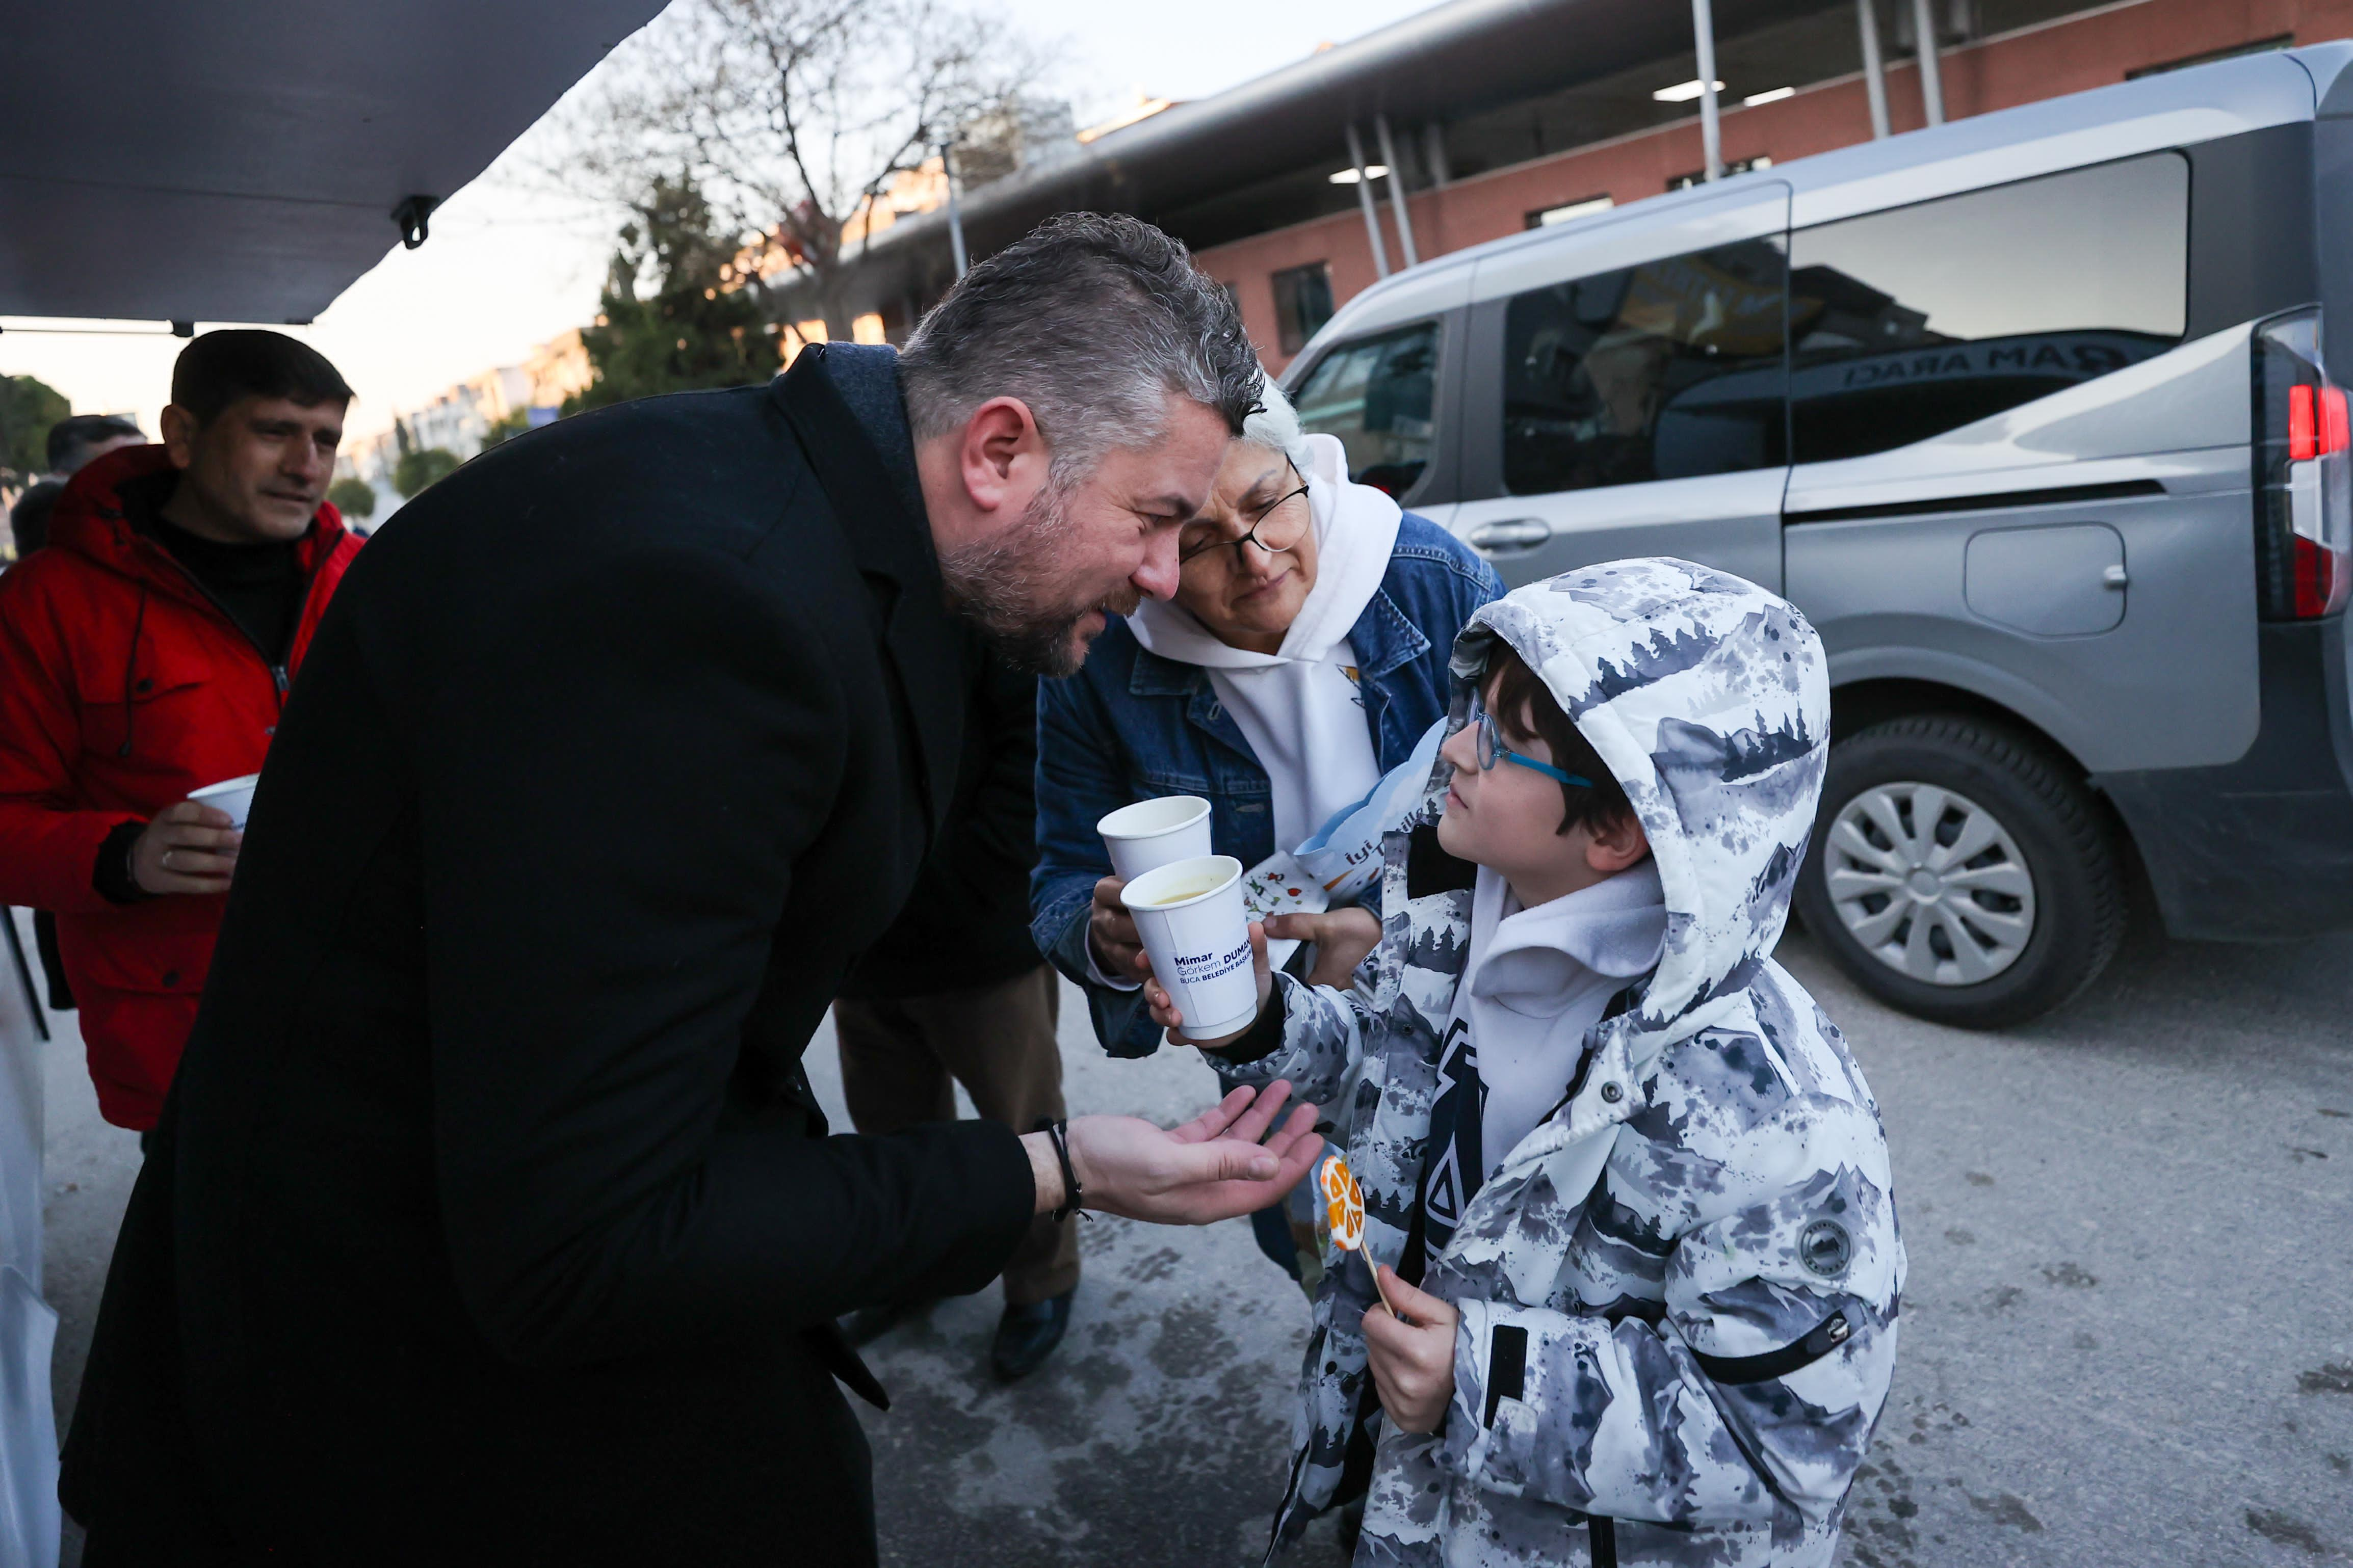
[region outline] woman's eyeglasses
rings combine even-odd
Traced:
[[[1313,513],[1306,500],[1310,489],[1303,480],[1296,489],[1247,516],[1250,525],[1240,537],[1230,540],[1213,538],[1180,550],[1179,566],[1229,545],[1235,550],[1237,563],[1244,563],[1243,546],[1252,545],[1269,556],[1287,552],[1298,543]],[[1291,467],[1294,479],[1300,477],[1294,464]]]
[[[1535,760],[1510,749],[1502,742],[1496,720],[1481,707],[1475,710],[1472,721],[1476,730],[1475,747],[1477,759],[1482,772],[1492,771],[1500,760],[1536,772],[1568,786],[1591,789],[1596,786],[1588,778]]]

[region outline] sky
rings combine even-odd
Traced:
[[[347,439],[364,438],[459,381],[522,358],[534,345],[591,319],[620,218],[616,212],[557,193],[543,169],[551,138],[542,130],[526,135],[433,216],[429,240],[414,253],[395,247],[307,329],[293,329],[332,360],[359,395],[347,424]],[[1058,49],[1061,64],[1043,86],[1048,93],[1071,100],[1081,125],[1103,119],[1143,93],[1185,100],[1206,97],[1306,57],[1323,43],[1347,41],[1428,7],[1427,0],[1190,0],[1181,26],[1150,20],[1158,8],[1104,5],[1102,0],[997,0],[994,12]],[[32,374],[66,395],[77,413],[131,412],[154,435],[179,342],[151,323],[67,323],[13,317],[0,321],[0,374]],[[103,327],[143,335],[44,335],[18,329],[67,325]]]

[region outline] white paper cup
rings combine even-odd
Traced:
[[[1239,1033],[1255,1019],[1258,1003],[1247,917],[1241,892],[1242,864],[1231,856],[1202,856],[1159,867],[1127,882],[1121,898],[1134,917],[1154,973],[1184,1016],[1181,1032],[1191,1039],[1214,1039]]]
[[[201,805],[226,812],[232,818],[232,826],[240,831],[246,827],[259,774],[253,773],[211,784],[192,792],[188,798]]]
[[[1098,831],[1105,842],[1116,876],[1129,881],[1157,868],[1178,861],[1211,856],[1210,803],[1201,797],[1180,795],[1146,800],[1114,811],[1098,821]]]

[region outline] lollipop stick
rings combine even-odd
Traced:
[[[1378,1267],[1375,1266],[1372,1270],[1377,1291],[1380,1298],[1382,1306],[1390,1312],[1391,1316],[1403,1321],[1402,1314],[1398,1313],[1387,1296],[1385,1288],[1381,1282],[1381,1274]]]

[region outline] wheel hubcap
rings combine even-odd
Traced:
[[[1823,862],[1829,894],[1844,927],[1875,960],[1915,980],[1949,987],[1983,983],[2014,964],[2031,937],[2035,917],[2034,884],[2025,858],[2009,830],[1980,805],[1957,793],[1921,782],[1897,782],[1873,786],[1848,801],[1831,826]]]

